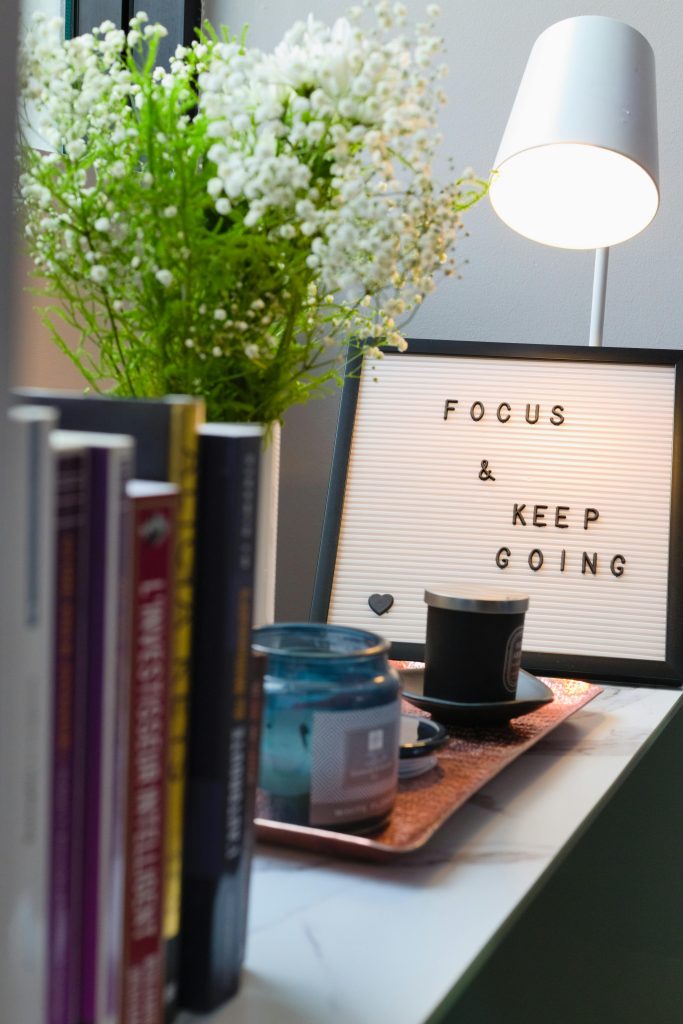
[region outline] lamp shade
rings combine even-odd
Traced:
[[[601,16],[581,16],[560,21],[543,32],[534,43],[495,162],[489,195],[495,211],[510,228],[537,242],[572,249],[595,249],[611,246],[638,234],[653,218],[659,205],[657,128],[654,54],[647,40],[636,30],[621,22]]]

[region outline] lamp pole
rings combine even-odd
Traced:
[[[609,258],[609,247],[595,249],[595,256],[593,288],[589,340],[589,346],[602,347],[608,266]]]

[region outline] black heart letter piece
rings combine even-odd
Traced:
[[[368,601],[370,608],[379,616],[384,614],[394,605],[394,597],[390,594],[381,594],[375,593],[369,596]]]

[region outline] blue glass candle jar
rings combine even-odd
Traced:
[[[254,648],[268,657],[264,685],[264,715],[261,745],[260,784],[269,818],[314,827],[359,832],[373,831],[386,821],[394,804],[397,786],[400,706],[398,677],[387,661],[389,642],[372,633],[356,629],[325,624],[275,624],[254,631]]]

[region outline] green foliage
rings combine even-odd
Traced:
[[[65,42],[55,36],[53,23],[39,18],[24,56],[24,97],[34,104],[49,153],[21,144],[21,195],[28,243],[44,293],[53,300],[43,314],[56,343],[76,365],[91,389],[136,397],[184,393],[204,395],[210,419],[274,422],[294,403],[303,402],[341,379],[337,341],[351,334],[403,345],[393,317],[418,305],[458,228],[460,212],[484,193],[486,185],[474,178],[457,183],[437,202],[428,174],[389,148],[380,131],[374,131],[383,162],[364,152],[366,125],[361,115],[338,115],[326,96],[323,114],[305,108],[314,90],[306,83],[277,101],[276,114],[259,115],[259,96],[235,116],[222,76],[231,75],[248,94],[251,55],[241,40],[209,31],[192,47],[179,49],[168,70],[156,67],[157,44],[166,31],[138,16],[127,35],[106,23],[89,35]],[[250,191],[250,182],[265,159],[274,161],[272,193]],[[393,155],[418,181],[400,193],[389,162]],[[331,243],[341,228],[349,239],[347,268]],[[399,295],[414,291],[414,300],[394,299],[384,307],[379,297],[390,281]],[[230,166],[244,162],[240,187],[231,187]],[[290,165],[301,180],[287,191],[281,179]],[[379,169],[385,168],[389,189],[377,185]],[[343,188],[350,180],[355,190],[345,205]],[[337,254],[326,268],[326,248]]]

